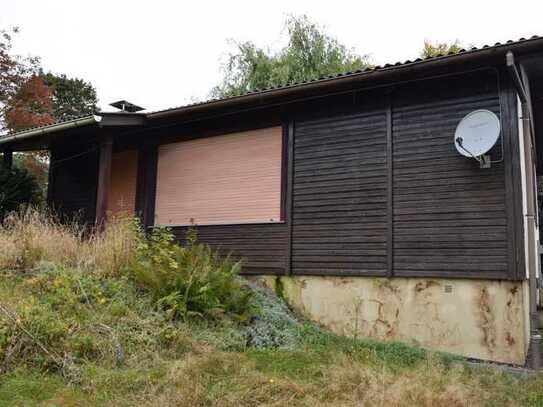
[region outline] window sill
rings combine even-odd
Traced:
[[[246,221],[232,222],[228,222],[220,223],[222,222],[209,223],[205,223],[197,224],[199,223],[189,224],[156,224],[152,226],[169,227],[194,227],[217,226],[228,226],[251,225],[258,225],[279,224],[283,224],[287,223],[283,220],[279,221]]]

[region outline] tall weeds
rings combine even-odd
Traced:
[[[76,221],[68,223],[62,223],[50,212],[29,207],[13,213],[6,218],[0,227],[0,270],[20,270],[29,271],[41,262],[46,261],[72,268],[92,270],[103,275],[117,275],[128,262],[134,252],[136,236],[139,232],[132,219],[120,218],[108,223],[103,232],[97,233],[91,228]]]

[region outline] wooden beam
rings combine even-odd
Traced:
[[[47,194],[46,201],[48,206],[52,207],[53,205],[54,194],[55,174],[55,167],[54,163],[56,159],[55,151],[52,147],[50,150],[49,160],[48,173]]]
[[[4,168],[11,169],[13,164],[13,152],[10,150],[4,150],[3,153],[3,164]]]
[[[392,97],[389,93],[387,97],[386,108],[386,128],[387,148],[386,152],[387,176],[387,277],[393,277],[393,265],[394,257],[393,253],[394,247],[394,240],[393,236],[394,228],[393,203],[393,136],[392,103]]]
[[[136,189],[136,212],[140,219],[142,225],[146,230],[154,225],[154,214],[156,195],[156,182],[158,158],[158,146],[154,144],[147,144],[140,147],[138,154],[138,167]]]
[[[107,218],[107,211],[109,203],[109,194],[111,178],[111,166],[113,142],[110,136],[100,143],[99,152],[98,183],[97,191],[96,210],[95,224],[99,227],[103,227],[104,224]]]
[[[285,274],[292,275],[292,240],[293,218],[293,189],[294,171],[295,131],[295,126],[293,121],[288,121],[287,148],[287,159],[286,182],[285,218],[287,226],[287,248],[285,270]]]

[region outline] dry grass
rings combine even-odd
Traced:
[[[8,216],[0,227],[0,270],[32,270],[41,260],[63,265],[67,267],[92,270],[105,275],[116,275],[132,256],[134,248],[137,230],[132,220],[126,217],[120,217],[107,224],[103,232],[97,233],[89,227],[83,226],[76,221],[66,224],[62,224],[50,213],[32,208],[27,208]]]
[[[0,270],[32,271],[32,273],[6,273],[0,280],[0,302],[20,318],[15,322],[0,315],[0,350],[9,349],[13,357],[0,351],[0,406],[23,405],[186,406],[445,406],[543,406],[543,376],[518,377],[489,369],[475,369],[456,360],[430,354],[406,345],[356,340],[337,336],[308,324],[299,327],[302,340],[295,348],[287,350],[246,348],[232,340],[231,326],[170,320],[130,280],[122,276],[121,270],[133,255],[138,231],[129,219],[120,219],[109,224],[103,232],[95,233],[76,224],[62,225],[52,217],[30,208],[12,216],[0,227]],[[57,355],[74,355],[77,377],[66,376],[51,368],[46,354],[20,330],[21,325]],[[124,353],[122,359],[113,351],[120,347]],[[56,264],[56,269],[44,261]]]
[[[477,372],[461,364],[447,368],[437,360],[430,359],[415,368],[394,372],[385,363],[365,364],[345,354],[337,354],[332,363],[321,368],[318,376],[313,378],[293,377],[261,371],[247,355],[240,353],[210,351],[203,354],[191,354],[171,365],[159,385],[150,387],[144,393],[130,397],[127,404],[153,406],[354,406],[419,407],[510,406],[541,406],[541,392],[534,391],[541,379],[512,378],[488,369]],[[527,392],[532,392],[532,397],[525,398]]]

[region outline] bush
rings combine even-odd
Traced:
[[[0,355],[4,355],[1,365],[6,369],[20,365],[32,366],[44,370],[65,370],[75,363],[84,360],[110,360],[116,357],[109,357],[106,353],[113,355],[117,344],[108,334],[100,331],[109,317],[105,312],[110,305],[126,302],[124,293],[130,290],[130,286],[122,281],[101,279],[89,273],[81,273],[74,270],[68,270],[50,263],[41,263],[36,269],[35,275],[29,278],[20,279],[14,276],[3,284],[11,284],[15,282],[18,290],[14,297],[18,299],[16,306],[0,303]]]
[[[261,349],[275,348],[284,349],[293,349],[300,344],[300,328],[301,324],[296,318],[283,299],[277,296],[274,292],[269,289],[252,285],[251,287],[255,294],[256,301],[262,311],[251,323],[246,329],[247,343],[250,347]]]
[[[15,168],[8,169],[0,165],[0,220],[4,219],[10,212],[18,210],[21,205],[31,205],[38,204],[42,198],[40,186],[31,174],[24,169],[13,167]]]
[[[138,284],[151,292],[157,304],[166,310],[170,319],[180,318],[185,319],[196,316],[204,318],[218,319],[223,316],[229,316],[240,322],[248,321],[256,312],[252,291],[248,289],[238,276],[241,265],[228,256],[224,257],[207,245],[198,243],[195,231],[190,231],[187,236],[187,244],[183,247],[175,243],[173,234],[166,228],[154,228],[148,238],[140,238],[136,250],[136,255],[128,270]]]

